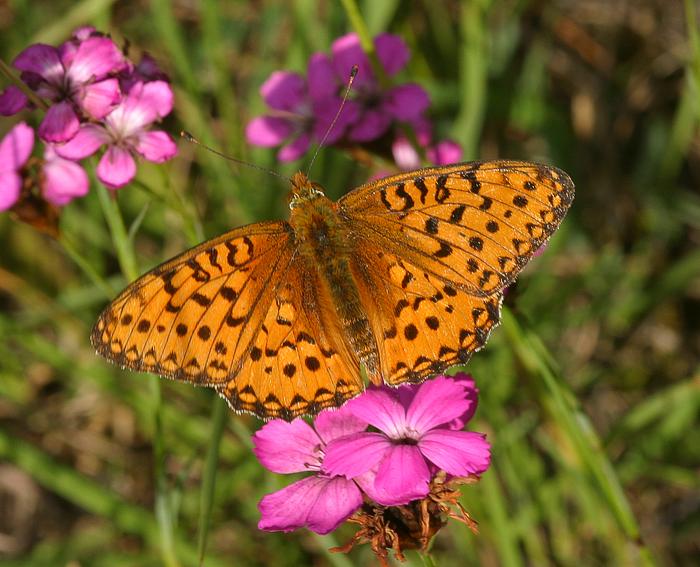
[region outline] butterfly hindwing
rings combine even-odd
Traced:
[[[358,357],[351,349],[335,312],[328,308],[331,304],[313,271],[308,269],[302,261],[296,261],[289,265],[272,302],[262,318],[262,325],[248,354],[243,361],[236,379],[216,388],[234,409],[250,412],[265,418],[281,418],[289,420],[300,415],[317,413],[326,407],[336,407],[360,393],[364,387],[360,375]]]
[[[417,382],[457,364],[465,364],[474,352],[484,345],[492,329],[498,324],[502,295],[498,291],[487,298],[470,294],[428,273],[404,259],[380,249],[371,242],[360,239],[353,261],[353,270],[370,323],[376,338],[383,378],[388,384],[397,385],[404,382]]]

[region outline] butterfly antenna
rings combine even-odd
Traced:
[[[317,146],[307,170],[307,176],[308,176],[320,150],[324,145],[326,141],[333,129],[344,107],[350,92],[354,80],[359,70],[358,65],[353,65],[345,91],[339,108],[329,127],[326,131],[321,141]]]
[[[182,130],[179,135],[187,141],[195,144],[210,152],[231,162],[251,168],[259,170],[281,179],[287,180],[286,177],[273,170],[232,157],[222,153],[202,143],[191,134],[189,132]]]

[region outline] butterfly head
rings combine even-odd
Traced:
[[[297,172],[292,176],[290,180],[292,187],[288,198],[290,208],[292,209],[304,203],[318,198],[325,195],[322,188],[319,184],[312,182],[308,179],[307,175],[301,172]]]

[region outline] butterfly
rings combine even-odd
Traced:
[[[422,169],[366,183],[334,202],[326,197],[321,186],[299,171],[291,179],[289,221],[260,222],[238,228],[203,243],[158,266],[128,286],[101,314],[90,337],[98,353],[123,367],[215,388],[235,411],[286,420],[338,406],[365,390],[362,369],[374,385],[421,381],[454,365],[466,363],[484,344],[499,321],[503,291],[559,226],[573,200],[574,186],[569,176],[559,168],[519,161],[483,161]]]

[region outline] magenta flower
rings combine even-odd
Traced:
[[[131,181],[136,174],[136,164],[134,156],[139,155],[150,162],[161,163],[173,157],[177,152],[177,146],[169,135],[163,131],[149,129],[153,123],[170,113],[173,105],[173,95],[169,85],[164,80],[145,83],[136,83],[118,106],[105,116],[100,124],[84,124],[70,141],[63,145],[55,147],[57,153],[62,157],[73,160],[83,159],[93,154],[104,144],[107,148],[97,167],[97,177],[109,188],[119,188]]]
[[[10,116],[17,113],[28,105],[28,99],[24,92],[21,89],[14,85],[9,85],[0,95],[0,115],[5,116]]]
[[[42,183],[42,193],[46,201],[58,206],[65,206],[75,198],[85,196],[89,189],[89,181],[85,170],[76,162],[60,157],[51,145],[47,145],[44,152],[44,159]]]
[[[342,85],[346,83],[353,65],[358,64],[359,71],[353,85],[352,100],[348,101],[346,112],[353,111],[357,117],[348,133],[348,139],[357,142],[365,142],[377,139],[385,133],[394,121],[410,122],[419,118],[429,105],[429,98],[424,89],[416,84],[402,84],[386,89],[380,85],[372,70],[369,60],[362,48],[357,34],[351,33],[336,40],[332,46],[332,64],[335,71],[337,81]],[[405,66],[410,56],[408,48],[400,37],[386,33],[375,37],[375,45],[377,56],[387,75],[392,78]]]
[[[362,495],[357,485],[343,476],[328,474],[324,465],[324,450],[328,443],[335,439],[362,431],[368,425],[342,408],[336,411],[326,410],[319,414],[312,427],[299,418],[289,423],[281,420],[270,421],[253,436],[254,452],[262,464],[271,471],[282,474],[308,472],[313,474],[263,498],[259,504],[261,519],[258,525],[260,529],[270,531],[290,531],[305,526],[317,533],[324,534],[333,530],[356,511],[362,505]]]
[[[355,478],[371,498],[383,505],[398,505],[426,496],[430,489],[429,484],[436,468],[454,476],[480,475],[488,468],[490,461],[490,447],[483,434],[457,430],[473,415],[476,398],[476,392],[471,381],[464,376],[457,379],[439,376],[418,386],[406,386],[393,391],[387,388],[369,390],[346,405],[346,411],[379,430],[359,432],[331,441],[326,448],[324,470],[329,474]]]
[[[446,165],[459,162],[462,158],[462,147],[452,140],[445,140],[436,144],[432,144],[432,126],[428,120],[421,117],[412,124],[418,142],[425,150],[426,156],[429,162],[435,165]],[[399,134],[392,144],[392,153],[396,164],[401,170],[408,171],[420,168],[422,164],[420,156],[416,150],[404,135]]]
[[[43,44],[33,44],[15,58],[13,65],[22,71],[22,79],[40,96],[53,102],[39,128],[39,135],[43,140],[51,142],[63,142],[72,138],[80,127],[80,114],[84,113],[95,119],[103,118],[119,100],[121,96],[118,81],[107,75],[117,72],[124,64],[124,56],[111,39],[98,36],[87,36],[82,42],[77,38],[68,41],[58,48]]]
[[[8,210],[16,203],[20,196],[22,185],[22,177],[19,172],[29,158],[34,144],[34,130],[24,122],[20,122],[10,130],[0,143],[0,211]]]
[[[271,110],[268,114],[254,118],[246,126],[246,137],[249,143],[264,147],[274,147],[283,145],[278,154],[279,161],[292,161],[302,156],[309,148],[313,140],[320,141],[328,130],[340,106],[341,102],[330,61],[324,54],[317,53],[310,58],[307,71],[308,79],[296,73],[276,70],[261,86],[260,93]],[[326,140],[329,145],[341,138],[348,124],[354,120],[356,115],[354,110],[345,108]]]

